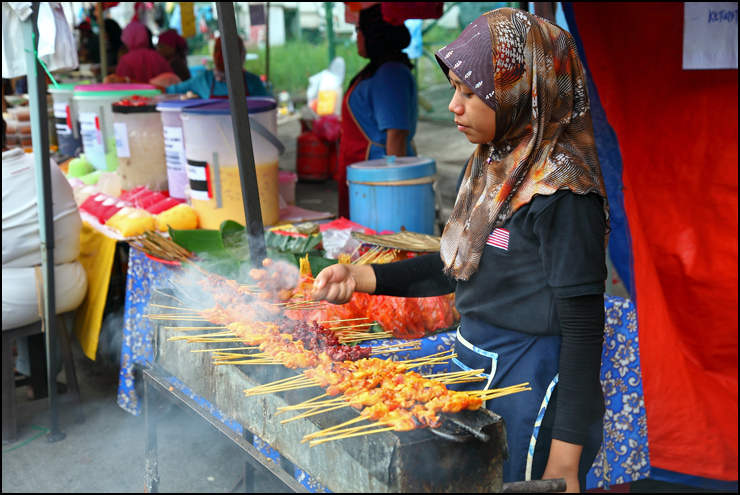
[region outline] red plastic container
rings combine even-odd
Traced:
[[[310,130],[302,133],[297,139],[296,172],[300,181],[319,182],[329,180],[331,172],[331,166],[332,148],[331,144],[323,140]]]
[[[184,203],[184,201],[168,197],[144,209],[150,213],[154,215],[161,213],[171,208],[180,204]]]

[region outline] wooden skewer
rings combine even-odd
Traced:
[[[316,323],[322,324],[325,323],[329,323],[340,322],[351,321],[366,320],[369,318],[365,317],[360,317],[362,318],[341,319],[337,320],[317,321]]]
[[[377,346],[373,348],[377,350],[392,349],[419,349],[421,346],[421,341],[416,341],[404,342],[396,344],[392,344]]]
[[[308,443],[311,448],[312,447],[324,443],[331,441],[360,436],[388,431],[394,430],[396,428],[392,426],[391,427],[381,428],[369,431],[359,432],[350,434],[331,437],[313,441]]]
[[[176,307],[163,305],[155,304],[150,304],[150,306],[155,307],[159,307],[169,309],[176,309],[181,311],[190,312],[199,312],[202,310],[198,310],[187,308]]]
[[[174,296],[163,291],[159,289],[154,289],[154,291],[159,293],[176,301],[182,305],[185,306],[185,305],[181,300]]]
[[[277,410],[278,411],[275,415],[281,414],[289,410],[307,409],[317,404],[324,404],[331,401],[326,401],[318,403],[313,402],[330,395],[325,393],[312,399],[310,399],[299,404],[291,406],[286,406],[278,407]],[[332,399],[332,401],[335,400],[337,399]]]
[[[482,369],[476,369],[478,370],[462,371],[454,372],[442,373],[423,375],[424,378],[436,379],[446,377],[452,377],[461,375],[476,374],[482,373],[485,371]]]
[[[170,329],[174,331],[183,331],[196,330],[219,329],[225,329],[229,327],[223,326],[210,326],[188,327],[166,326],[165,325],[164,329]]]
[[[302,375],[296,377],[292,377],[267,384],[262,385],[249,389],[245,389],[244,392],[248,394],[252,393],[257,394],[270,393],[274,391],[291,390],[297,384],[301,384],[308,383],[312,385],[316,384],[315,380],[310,379]],[[296,388],[301,388],[300,386]]]
[[[356,423],[367,419],[362,416],[358,416],[339,425],[334,426],[311,434],[305,435],[301,442],[303,443],[319,436],[323,436],[325,433],[333,431]]]
[[[323,430],[315,434],[312,438],[318,438],[322,436],[337,436],[362,430],[374,427],[390,425],[390,422],[384,422],[375,422],[365,425],[333,431]],[[318,434],[326,432],[328,433],[320,435]]]
[[[330,327],[331,329],[335,331],[340,330],[352,328],[365,327],[371,326],[375,323],[371,322],[367,322],[369,323],[364,323],[351,325],[335,327]]]
[[[223,351],[234,350],[251,350],[259,348],[257,347],[251,347],[246,346],[242,347],[230,348],[206,349],[196,349],[189,351],[192,353],[210,352],[219,353]]]
[[[317,402],[313,402],[317,399],[312,399],[295,405],[278,407],[277,410],[282,412],[283,411],[297,410],[306,409],[311,409],[315,408],[320,407],[330,406],[345,402],[346,400],[345,396],[337,397],[323,401]],[[329,394],[324,394],[325,397]]]
[[[325,408],[318,410],[320,408],[314,408],[307,412],[285,420],[281,420],[281,425],[291,421],[304,418],[342,408],[350,406],[351,405],[347,403],[328,408]]]
[[[203,322],[210,321],[204,318],[176,317],[159,317],[155,315],[144,315],[144,317],[154,320],[158,320],[179,321],[199,321]]]
[[[230,331],[223,331],[219,332],[207,334],[203,334],[195,336],[187,335],[175,337],[171,337],[167,340],[184,340],[204,338],[219,337],[224,336],[229,337],[233,337],[236,335]]]

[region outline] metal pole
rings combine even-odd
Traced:
[[[332,14],[333,2],[324,2],[325,7],[326,27],[328,47],[329,64],[334,60],[335,56],[335,43],[333,25],[333,18]]]
[[[38,17],[39,3],[34,1],[32,15],[22,24],[26,61],[30,114],[36,176],[36,183],[43,280],[44,314],[48,390],[50,421],[50,431],[47,435],[48,442],[54,442],[64,439],[67,435],[59,431],[57,403],[56,357],[55,350],[57,345],[55,295],[54,260],[54,233],[48,128],[46,75],[36,56],[38,40]]]
[[[101,83],[107,75],[107,71],[108,67],[107,62],[107,54],[105,40],[105,28],[102,7],[102,2],[96,2],[96,16],[99,28],[98,36],[99,40],[100,66],[101,74]]]
[[[266,60],[265,65],[265,79],[266,77],[265,85],[268,91],[268,94],[272,94],[271,88],[270,75],[270,70],[269,72],[270,64],[270,13],[269,15],[270,7],[270,2],[266,2],[266,11],[265,16],[266,22],[266,47],[265,56]]]
[[[251,260],[253,267],[261,267],[262,261],[266,256],[266,250],[255,164],[248,110],[245,94],[245,84],[238,42],[234,6],[232,2],[216,2],[221,40],[236,149],[237,160],[243,196]]]

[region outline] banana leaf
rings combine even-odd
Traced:
[[[180,230],[170,229],[170,235],[173,241],[185,248],[196,253],[200,259],[196,263],[207,271],[245,282],[249,280],[248,273],[251,268],[251,259],[248,238],[245,227],[234,221],[228,220],[223,222],[219,230]],[[266,230],[265,237],[267,258],[278,260],[282,260],[299,267],[299,259],[308,254],[313,276],[317,275],[322,269],[337,262],[336,260],[324,259],[324,252],[316,248],[321,240],[320,235],[311,235],[307,237],[295,237],[277,234]]]

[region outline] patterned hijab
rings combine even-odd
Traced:
[[[479,145],[468,162],[455,205],[445,228],[441,242],[441,255],[445,265],[445,272],[459,280],[467,280],[477,271],[487,236],[536,195],[551,195],[562,189],[569,189],[577,194],[598,193],[603,199],[607,223],[609,216],[607,199],[595,144],[585,77],[573,38],[558,26],[522,10],[503,8],[486,13],[471,23],[455,41],[437,52],[437,60],[446,74],[451,70],[479,97],[496,111],[496,135],[491,143]]]

